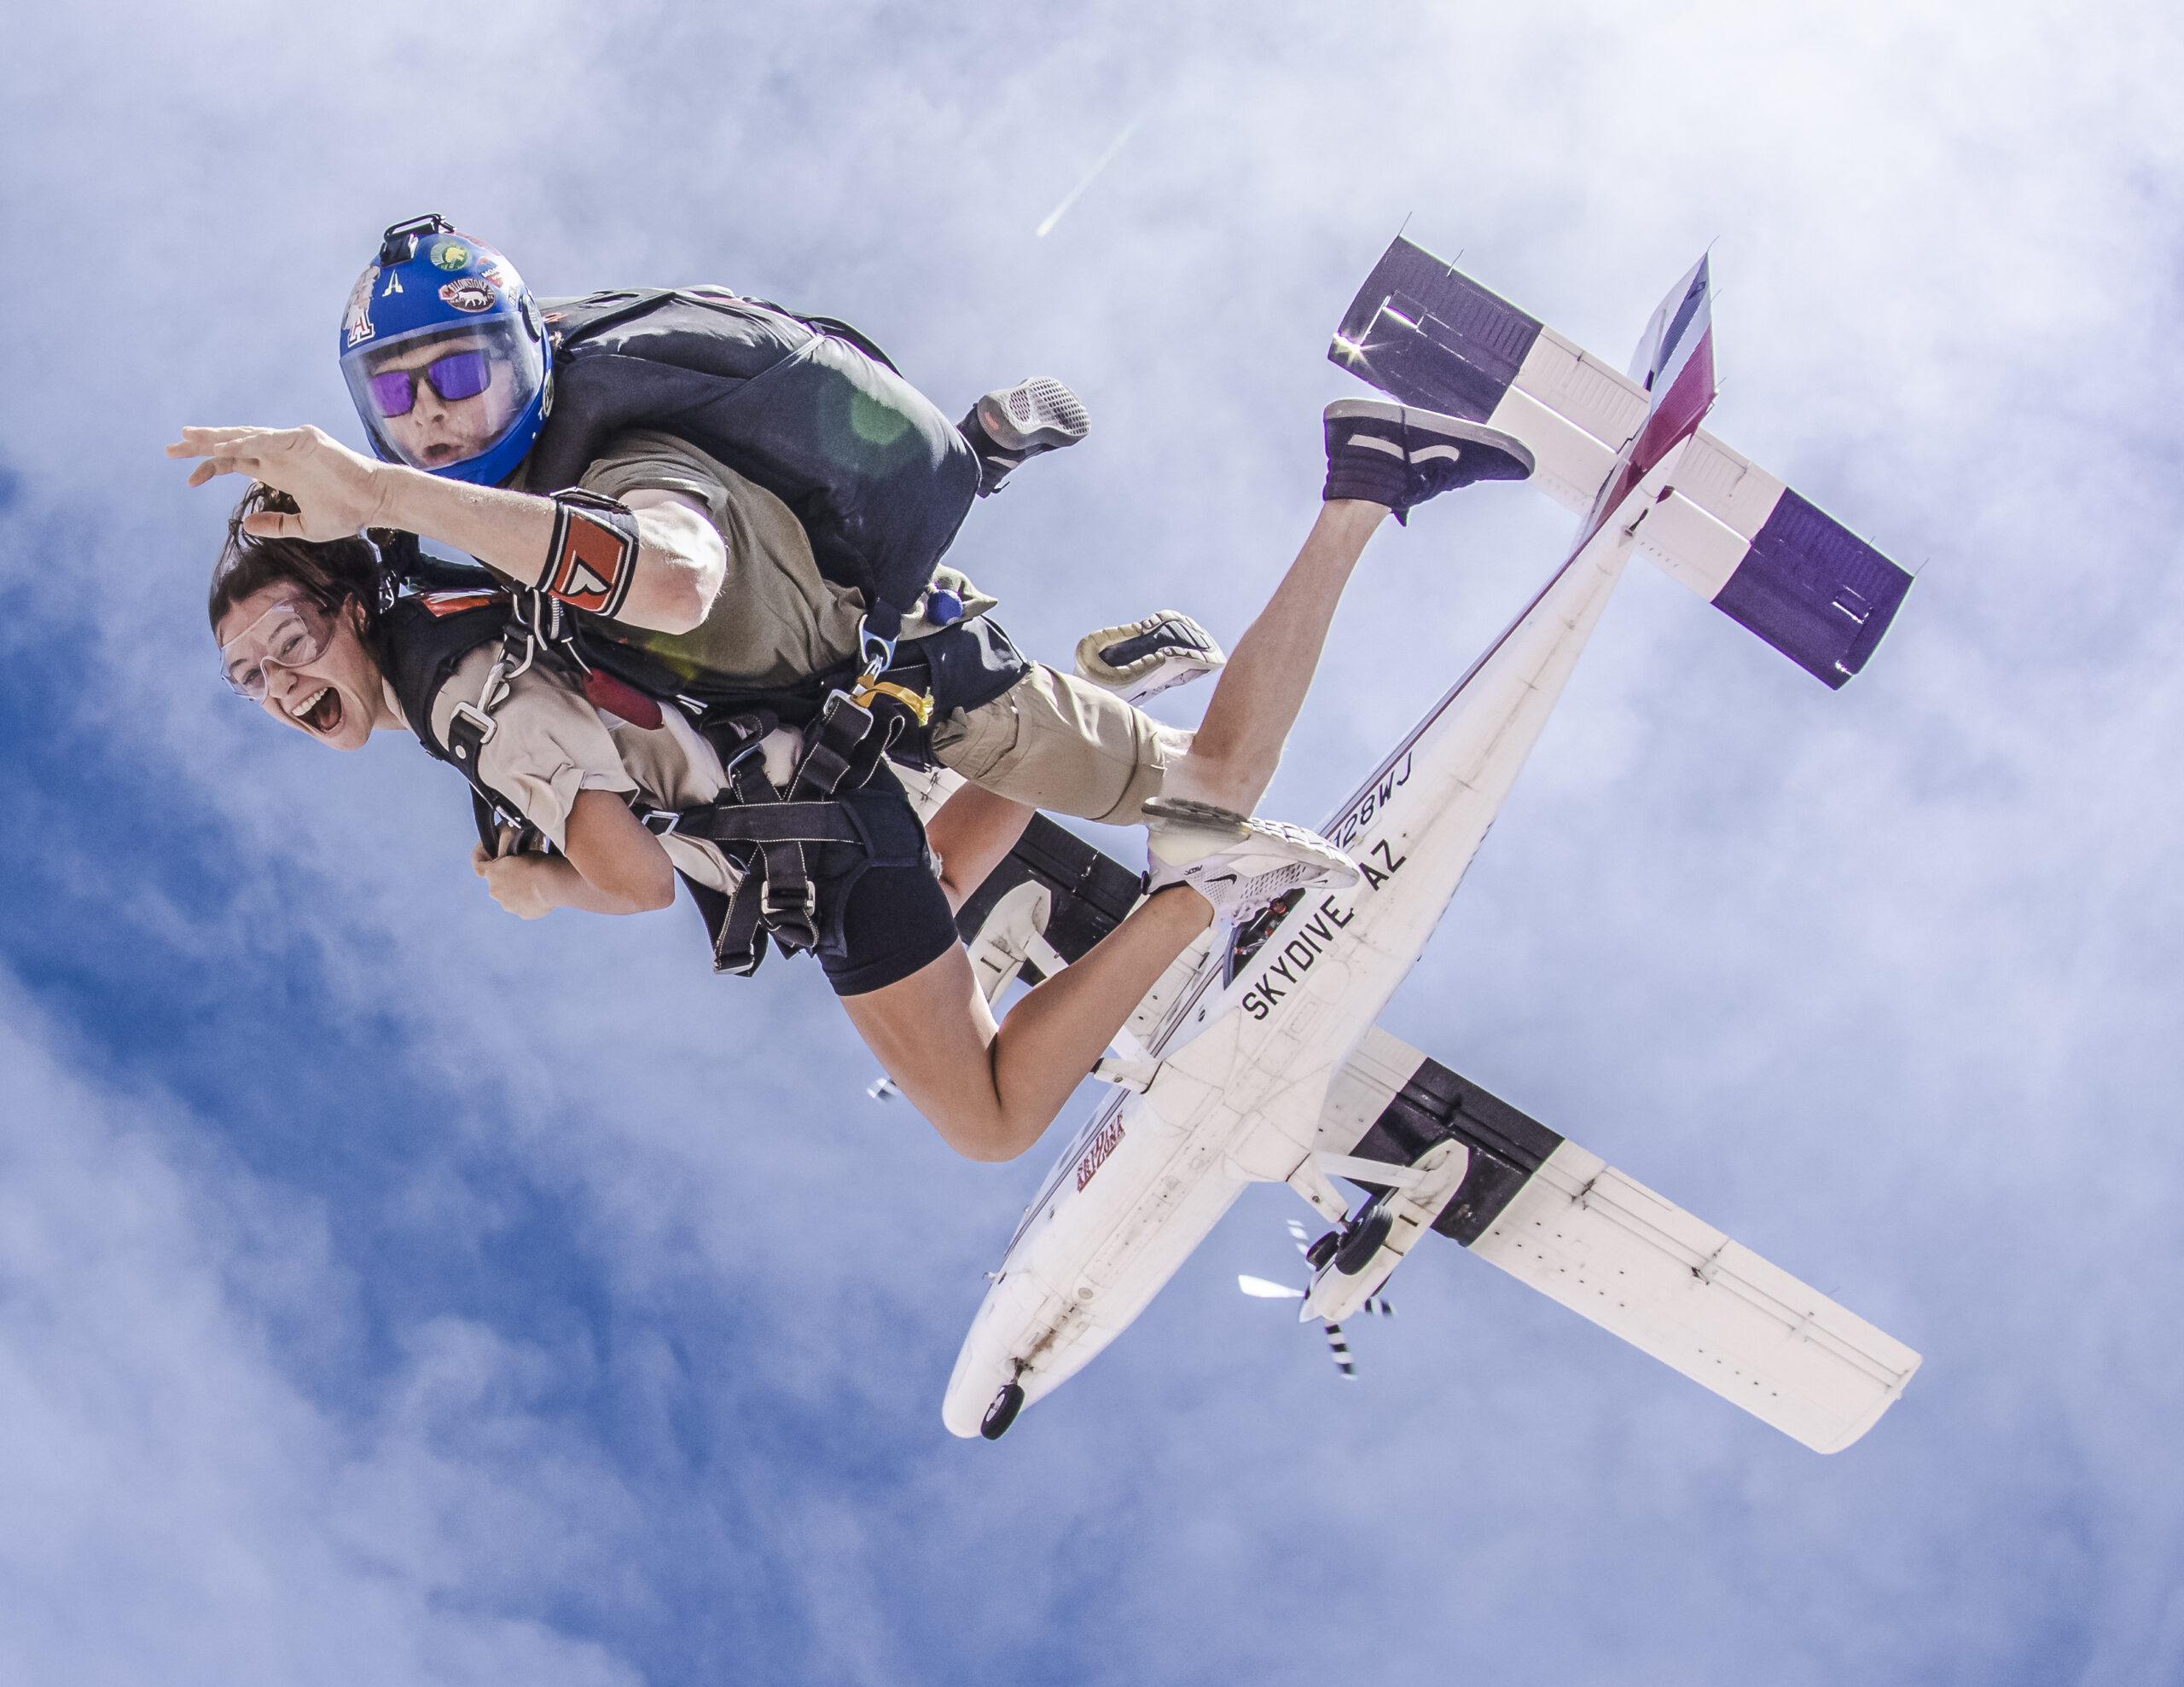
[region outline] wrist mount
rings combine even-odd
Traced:
[[[627,596],[635,574],[640,544],[636,516],[619,501],[578,489],[566,489],[549,495],[556,513],[539,589],[573,606],[611,620],[617,615]]]

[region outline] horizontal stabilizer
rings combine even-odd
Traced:
[[[1406,1165],[1452,1136],[1468,1150],[1467,1171],[1433,1229],[1818,1452],[1834,1452],[1860,1438],[1896,1398],[1921,1361],[1913,1350],[1524,1114],[1375,1028],[1331,1086],[1320,1133],[1320,1151]]]
[[[1368,278],[1333,339],[1329,359],[1405,403],[1483,421],[1523,441],[1537,461],[1531,484],[1583,515],[1647,422],[1653,402],[1644,382],[1594,357],[1422,249],[1398,237]],[[1701,428],[1675,467],[1673,490],[1647,509],[1635,535],[1639,549],[1674,577],[1831,687],[1839,688],[1872,655],[1908,592],[1912,577],[1774,478]],[[1647,374],[1662,347],[1641,343]],[[1674,327],[1674,311],[1663,311],[1659,333]]]

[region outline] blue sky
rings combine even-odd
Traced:
[[[18,18],[4,99],[13,329],[0,426],[7,898],[0,921],[0,1678],[27,1683],[1321,1682],[1334,1673],[1519,1683],[2162,1682],[2184,1670],[2177,1107],[2184,1070],[2177,380],[2178,24],[2158,8],[1627,7],[741,8],[152,7]],[[977,511],[955,551],[1031,649],[1061,658],[1083,629],[1173,603],[1234,638],[1311,519],[1328,329],[1397,227],[1618,362],[1663,290],[1713,242],[1721,433],[1921,577],[1867,674],[1833,695],[1658,575],[1635,569],[1390,1027],[1918,1347],[1926,1367],[1864,1442],[1820,1459],[1449,1247],[1409,1265],[1348,1388],[1278,1307],[1240,1299],[1234,1273],[1289,1270],[1284,1191],[1253,1191],[1125,1340],[992,1447],[947,1437],[938,1404],[956,1348],[1043,1155],[1002,1169],[959,1163],[915,1117],[864,1099],[871,1066],[808,964],[745,983],[708,977],[693,913],[514,922],[469,875],[462,788],[394,739],[343,761],[274,732],[218,687],[199,605],[224,503],[158,455],[183,422],[312,420],[356,440],[334,356],[340,303],[385,223],[432,209],[503,247],[540,292],[708,280],[857,322],[946,406],[1036,368],[1077,385],[1096,432]],[[1490,488],[1375,540],[1269,807],[1309,824],[1440,690],[1557,557],[1568,519],[1522,488]],[[1133,138],[1045,239],[1032,231],[1132,120]]]

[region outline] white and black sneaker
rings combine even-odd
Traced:
[[[1008,472],[1032,456],[1077,443],[1089,433],[1089,415],[1080,398],[1063,383],[1051,377],[1029,376],[1011,387],[990,392],[979,398],[957,427],[978,456],[981,466],[980,497],[997,490]]]
[[[1211,902],[1216,916],[1240,923],[1253,918],[1276,897],[1292,889],[1347,886],[1362,877],[1357,865],[1333,843],[1304,828],[1190,801],[1156,797],[1143,804],[1148,827],[1148,867],[1144,883],[1147,895],[1179,884],[1188,885]]]
[[[1323,500],[1356,499],[1386,505],[1403,523],[1410,509],[1443,492],[1487,480],[1525,480],[1534,472],[1534,455],[1515,438],[1475,422],[1381,400],[1343,400],[1330,403],[1323,413],[1328,470]]]
[[[1139,622],[1108,628],[1086,635],[1076,648],[1077,675],[1135,705],[1221,669],[1228,659],[1214,639],[1191,617],[1178,612],[1160,612]]]

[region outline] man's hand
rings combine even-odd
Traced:
[[[386,467],[346,448],[313,426],[284,429],[251,427],[184,427],[182,439],[165,448],[170,458],[200,458],[187,484],[195,488],[221,474],[241,473],[291,496],[302,514],[262,512],[246,518],[245,531],[258,537],[290,537],[320,542],[351,537],[370,526],[387,525],[381,507],[386,497]]]
[[[555,870],[561,864],[556,859],[533,854],[489,857],[482,844],[473,846],[471,860],[476,874],[485,880],[490,894],[504,909],[526,920],[542,918],[562,904],[555,894],[561,874]]]

